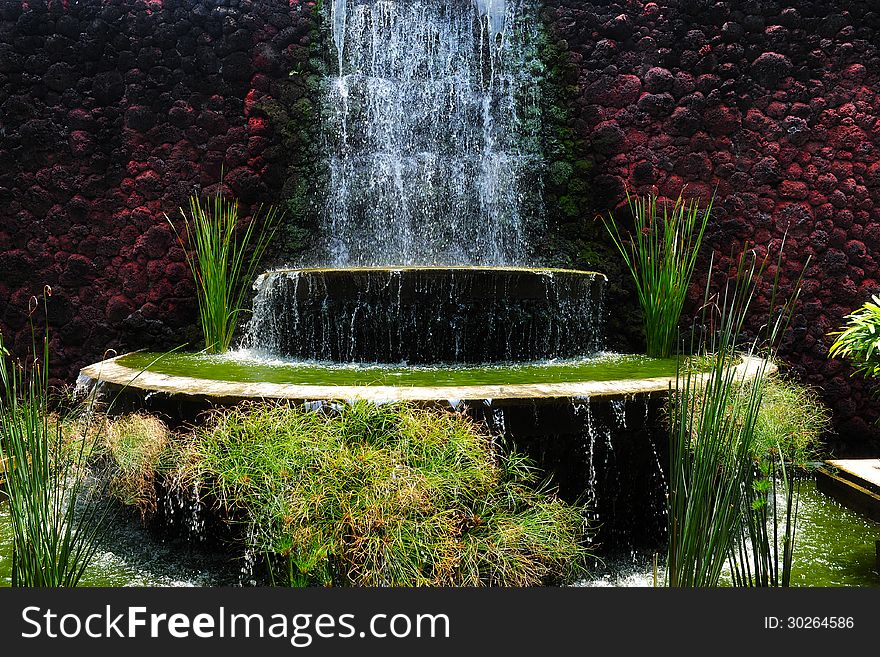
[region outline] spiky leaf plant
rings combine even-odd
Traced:
[[[88,438],[69,440],[56,417],[49,411],[49,345],[48,332],[38,340],[35,335],[32,357],[26,362],[14,361],[5,348],[0,334],[0,456],[7,464],[5,492],[12,531],[12,585],[32,587],[73,587],[77,585],[97,551],[99,543],[109,526],[108,507],[94,499],[97,489],[91,485],[85,468],[92,449]]]
[[[284,215],[271,205],[264,214],[262,205],[243,229],[237,200],[224,197],[219,189],[206,205],[194,194],[190,199],[188,212],[181,208],[190,249],[172,221],[165,215],[186,252],[187,262],[195,279],[201,324],[206,352],[215,354],[227,351],[233,339],[239,316],[243,309],[248,287],[255,275],[256,270]]]
[[[634,232],[628,239],[623,236],[620,226],[611,214],[604,224],[632,275],[643,316],[647,356],[665,358],[675,355],[679,321],[699,250],[714,201],[714,196],[705,208],[701,210],[697,199],[686,200],[682,192],[673,203],[661,202],[657,195],[634,196],[627,192],[627,202],[634,221]]]
[[[698,348],[711,363],[708,373],[700,374],[687,367],[679,374],[675,391],[671,394],[670,477],[668,504],[669,540],[667,556],[667,585],[677,587],[716,587],[728,559],[736,560],[746,553],[739,549],[746,539],[765,542],[764,551],[770,550],[759,530],[760,519],[752,515],[757,510],[759,465],[754,456],[756,428],[770,366],[799,295],[799,281],[790,296],[779,307],[777,303],[778,277],[774,284],[769,317],[763,334],[747,340],[744,328],[764,264],[744,255],[739,260],[736,277],[728,279],[718,304],[705,300],[704,307],[706,315],[716,307],[718,315],[712,323],[704,315],[701,325],[717,327]],[[747,369],[737,370],[743,353],[762,354]]]

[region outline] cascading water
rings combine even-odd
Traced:
[[[329,268],[280,270],[264,274],[255,282],[254,314],[243,346],[248,357],[318,361],[329,369],[340,367],[382,366],[431,367],[441,371],[475,364],[513,369],[522,364],[548,364],[589,359],[604,349],[604,275],[586,272],[532,268],[530,235],[542,217],[541,178],[543,172],[539,86],[542,67],[536,56],[538,4],[532,0],[333,0],[328,9],[336,71],[325,80],[323,102],[330,174],[324,228],[329,250]],[[627,403],[562,397],[534,407],[510,398],[448,401],[484,421],[494,434],[505,436],[549,469],[563,492],[592,504],[611,541],[637,524],[651,526],[655,517],[629,512],[612,521],[619,508],[630,507],[646,479],[628,467],[639,460],[639,473],[655,468],[655,453],[640,454],[645,426],[627,426]]]
[[[530,234],[541,216],[539,75],[542,69],[535,53],[536,9],[532,0],[333,0],[329,7],[338,73],[328,79],[325,99],[330,175],[325,223],[331,263],[335,267],[390,265],[522,265],[530,262]]]
[[[243,345],[250,350],[282,357],[351,363],[355,362],[424,364],[449,363],[523,362],[592,356],[604,347],[603,299],[605,276],[583,272],[504,269],[415,267],[394,269],[375,268],[277,271],[262,275],[255,285],[254,315]]]

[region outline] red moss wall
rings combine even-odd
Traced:
[[[29,342],[28,299],[48,283],[54,292],[49,308],[56,373],[70,382],[80,366],[99,358],[107,348],[163,346],[197,338],[193,284],[163,214],[173,214],[192,192],[216,183],[223,166],[229,188],[246,202],[277,202],[298,184],[289,180],[297,154],[289,146],[289,129],[263,109],[275,101],[286,107],[307,96],[306,80],[289,72],[308,69],[315,3],[294,0],[31,0],[0,2],[0,308],[0,331],[22,352]],[[880,15],[869,0],[591,2],[578,0],[545,0],[544,16],[554,38],[573,63],[572,128],[590,165],[591,200],[578,219],[584,226],[622,202],[624,186],[676,195],[683,185],[705,197],[718,187],[718,205],[707,239],[721,261],[747,241],[773,249],[788,230],[784,279],[790,283],[810,255],[803,298],[785,354],[795,373],[820,386],[835,411],[839,432],[856,446],[878,436],[873,423],[879,412],[870,385],[854,378],[845,364],[827,359],[828,334],[878,287],[880,236]]]
[[[279,146],[278,127],[259,108],[277,97],[280,81],[294,98],[305,93],[288,74],[308,60],[313,9],[294,0],[99,0],[80,2],[32,0],[0,2],[0,211],[0,330],[21,354],[30,343],[27,301],[47,284],[53,289],[49,305],[53,361],[57,375],[72,382],[80,366],[100,358],[106,349],[176,345],[188,339],[197,341],[194,290],[183,256],[164,215],[174,215],[192,193],[218,183],[223,168],[228,188],[245,203],[278,201],[291,154]]]
[[[721,264],[746,242],[775,250],[787,230],[783,281],[790,286],[810,256],[795,328],[783,353],[797,375],[821,387],[835,414],[838,431],[855,446],[877,436],[875,388],[851,376],[851,369],[839,360],[828,360],[829,333],[843,323],[845,315],[880,289],[880,6],[865,0],[805,0],[716,2],[703,0],[596,2],[547,0],[546,14],[561,48],[567,49],[578,70],[577,93],[572,105],[576,131],[592,164],[592,206],[586,216],[618,206],[626,188],[676,195],[682,187],[707,199],[717,187],[717,210],[707,238]],[[694,286],[693,299],[701,298],[702,288]]]

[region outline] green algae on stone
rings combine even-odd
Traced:
[[[117,358],[117,363],[128,368],[173,376],[242,383],[269,383],[295,385],[423,387],[534,384],[594,381],[614,381],[676,376],[677,359],[651,359],[636,355],[607,355],[585,360],[569,360],[541,363],[476,366],[418,366],[363,364],[332,364],[313,362],[287,362],[279,360],[249,360],[231,355],[220,357],[190,353],[174,353],[163,355],[158,353],[136,352]]]

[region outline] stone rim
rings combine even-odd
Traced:
[[[457,266],[425,265],[407,265],[393,266],[334,267],[294,268],[284,267],[263,272],[260,276],[284,273],[301,273],[310,274],[344,272],[389,272],[430,271],[505,272],[544,275],[567,274],[585,276],[601,277],[607,281],[608,277],[603,273],[596,271],[546,267],[490,266],[471,266],[461,265]]]
[[[228,399],[336,400],[340,401],[357,400],[380,402],[394,401],[479,400],[581,398],[605,398],[645,394],[665,393],[675,386],[675,376],[605,381],[580,381],[539,384],[484,385],[466,386],[341,386],[238,382],[169,375],[126,367],[116,362],[122,355],[83,368],[80,373],[80,385],[110,384],[124,388],[133,388],[146,392],[158,392],[174,395]],[[741,363],[736,366],[738,376],[744,378],[757,373],[763,359],[751,356],[743,356]],[[768,375],[775,374],[778,368],[770,362],[766,370]],[[704,381],[710,374],[697,375]]]

